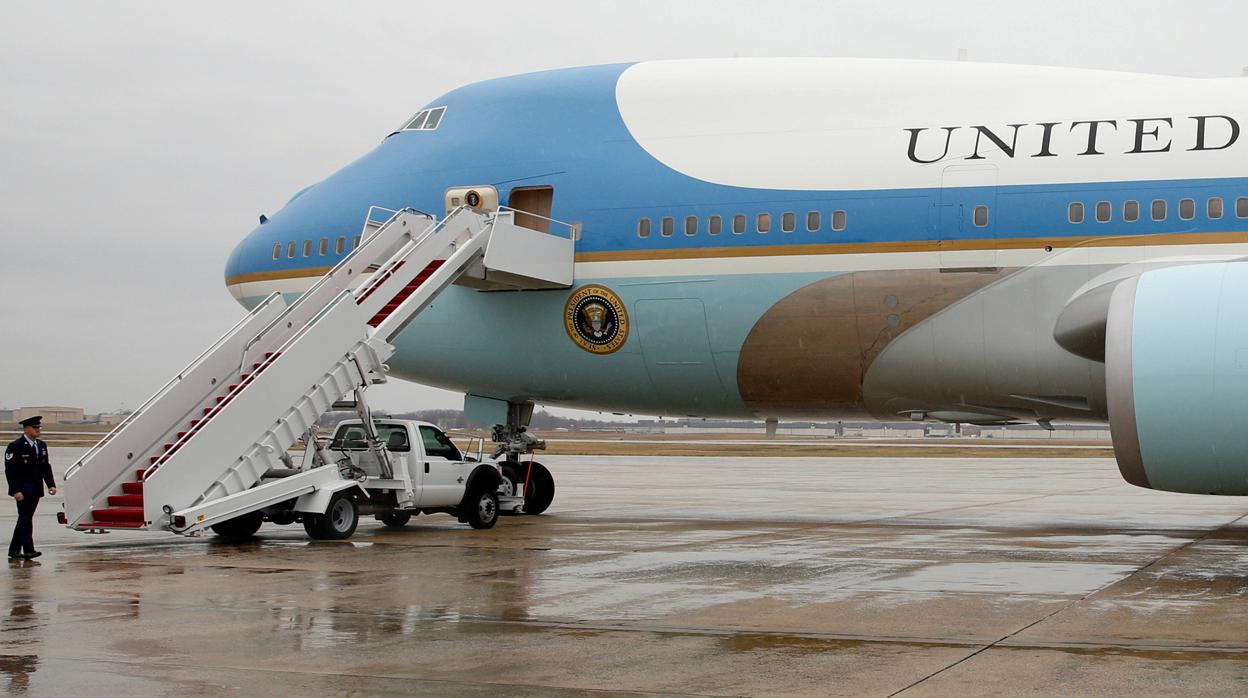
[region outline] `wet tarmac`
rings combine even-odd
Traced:
[[[78,534],[55,525],[59,497],[43,501],[36,530],[44,558],[10,564],[0,579],[0,692],[12,694],[247,695],[398,694],[528,696],[596,694],[881,696],[970,695],[1245,695],[1248,684],[1248,500],[1152,493],[1123,484],[1112,461],[1088,458],[995,459],[659,458],[546,457],[558,481],[558,497],[547,516],[504,518],[493,531],[475,531],[444,516],[419,517],[401,531],[367,520],[350,542],[309,542],[300,527],[265,526],[258,541],[243,546],[159,533]],[[7,536],[16,510],[9,498],[0,505],[0,530]],[[61,449],[62,470],[78,449]]]

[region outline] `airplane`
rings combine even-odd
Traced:
[[[294,299],[354,247],[370,206],[440,212],[460,203],[528,211],[527,225],[551,233],[565,221],[575,242],[575,283],[564,289],[485,292],[464,286],[450,287],[399,336],[389,368],[398,377],[508,404],[510,424],[535,403],[606,411],[733,418],[899,418],[979,424],[1065,421],[1109,424],[1121,473],[1133,485],[1171,492],[1248,495],[1248,433],[1238,422],[1248,385],[1248,171],[1248,79],[1206,79],[985,63],[827,58],[666,60],[573,68],[506,77],[467,85],[431,101],[361,158],[296,194],[239,242],[226,264],[225,285],[249,309],[275,290]]]

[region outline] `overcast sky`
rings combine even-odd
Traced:
[[[69,405],[96,411],[136,406],[243,314],[222,285],[225,257],[263,212],[273,212],[297,190],[362,155],[421,105],[455,86],[488,78],[555,67],[664,58],[735,56],[844,56],[952,59],[965,47],[971,60],[1085,67],[1205,77],[1236,76],[1248,62],[1248,4],[1241,0],[1026,1],[662,2],[473,2],[469,3],[155,2],[66,3],[7,0],[0,4],[0,330],[0,406]],[[381,388],[378,404],[393,410],[461,406],[461,396],[402,383]]]

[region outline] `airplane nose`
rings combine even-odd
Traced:
[[[242,239],[232,250],[226,262],[224,273],[224,279],[226,287],[233,297],[245,307],[249,309],[254,306],[254,302],[249,302],[246,292],[246,277],[250,271],[249,266],[249,250],[254,247],[260,230],[258,226]]]

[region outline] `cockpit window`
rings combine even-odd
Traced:
[[[445,111],[445,107],[439,107],[430,110],[429,115],[422,129],[423,130],[432,130],[437,128]]]
[[[422,110],[412,117],[400,130],[404,131],[415,130],[435,130],[438,126],[447,107],[437,107],[435,108]]]

